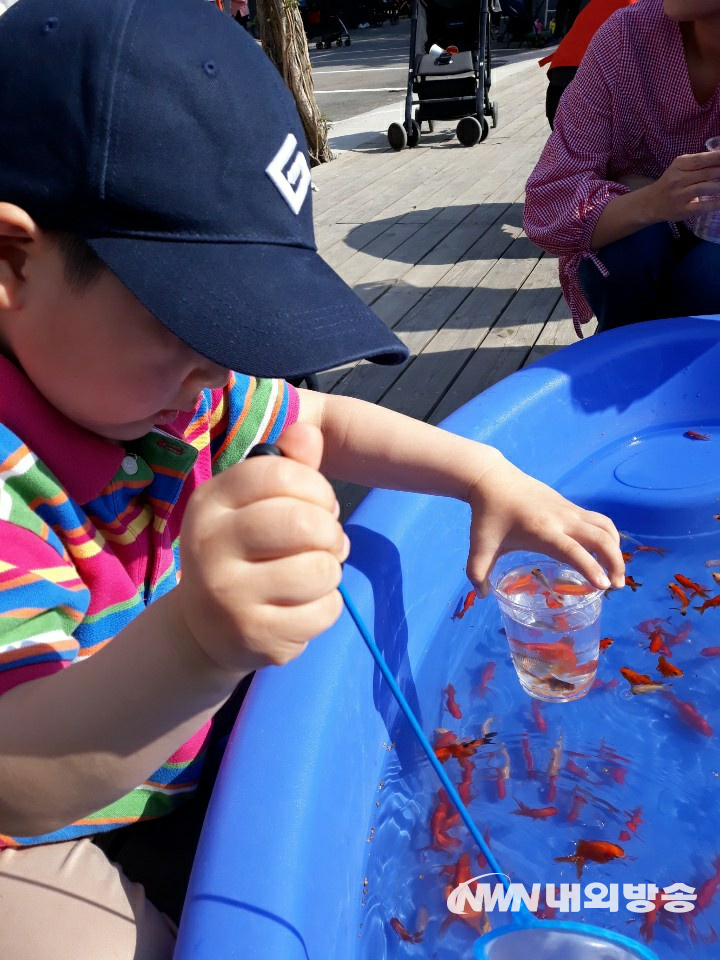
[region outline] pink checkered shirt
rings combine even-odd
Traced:
[[[590,245],[593,232],[606,203],[629,190],[615,179],[631,173],[658,179],[678,155],[703,152],[707,138],[720,134],[720,87],[705,104],[698,104],[692,91],[679,26],[664,15],[662,0],[642,0],[612,15],[593,38],[576,76],[561,98],[553,131],[527,184],[524,225],[527,236],[547,251],[560,256],[559,273],[562,289],[573,315],[576,332],[582,337],[580,325],[590,320],[593,312],[582,294],[577,270],[582,259],[590,257],[604,276],[609,273]]]

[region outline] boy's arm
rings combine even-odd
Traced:
[[[155,771],[206,722],[245,674],[268,664],[282,664],[299,655],[311,639],[329,627],[339,616],[342,602],[337,587],[349,546],[337,519],[339,508],[331,487],[318,472],[323,441],[317,430],[294,424],[278,441],[286,458],[260,458],[237,464],[198,488],[190,499],[181,531],[182,579],[178,586],[155,602],[96,654],[53,675],[19,684],[0,697],[0,834],[24,838],[54,832],[121,798]],[[303,452],[296,457],[292,444]]]
[[[624,568],[617,531],[608,517],[579,508],[553,490],[516,469],[497,449],[466,439],[379,406],[348,397],[320,394],[300,389],[300,420],[313,423],[321,429],[325,442],[321,468],[328,476],[365,485],[449,496],[468,502],[473,510],[468,577],[485,593],[487,577],[497,557],[513,549],[534,549],[572,564],[600,589],[609,587],[606,570],[614,587],[624,586]]]

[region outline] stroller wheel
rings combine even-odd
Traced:
[[[479,120],[473,116],[469,116],[461,119],[457,125],[456,130],[457,139],[465,146],[470,147],[478,143],[483,138],[483,129]],[[489,130],[487,122],[483,120],[484,127]]]
[[[330,49],[331,47],[331,43],[330,41],[326,41],[324,44],[324,48],[326,49]]]
[[[497,101],[493,101],[491,104],[491,109],[492,125],[493,129],[498,126],[499,108]]]
[[[407,144],[409,148],[413,148],[417,146],[420,140],[421,134],[420,125],[414,118],[411,122],[411,128],[407,133]]]
[[[336,46],[340,48],[343,44],[342,40],[340,39],[339,38],[336,42]]]
[[[319,50],[323,48],[323,42],[321,41],[317,41],[315,47]]]
[[[345,39],[344,44],[345,46],[349,46],[351,45],[351,41],[349,37]]]
[[[406,131],[403,125],[396,122],[390,124],[387,132],[387,136],[389,144],[393,150],[398,151],[402,150],[407,146],[408,140]]]

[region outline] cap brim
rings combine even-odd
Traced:
[[[92,237],[86,241],[108,267],[159,321],[202,355],[227,368],[258,377],[299,377],[363,358],[386,364],[401,363],[408,358],[408,349],[313,250],[303,247],[253,243],[170,242],[132,237]]]

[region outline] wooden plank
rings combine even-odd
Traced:
[[[454,382],[440,400],[429,418],[430,422],[438,423],[469,400],[523,365],[549,317],[557,305],[560,295],[556,279],[556,264],[552,259],[543,257],[511,300],[507,308],[489,332]]]

